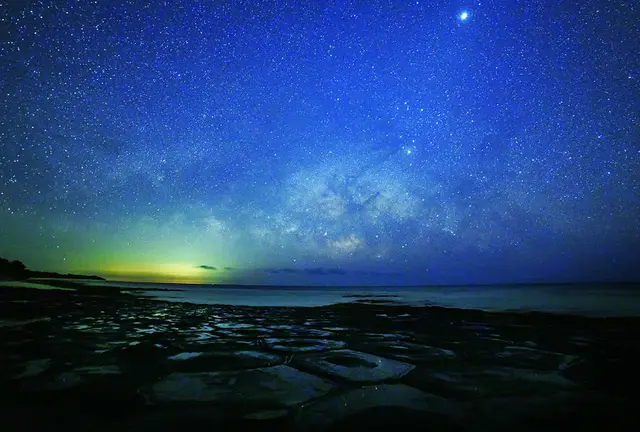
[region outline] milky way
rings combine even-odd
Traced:
[[[1,22],[0,167],[0,256],[22,260],[31,268],[67,272],[90,272],[116,278],[249,283],[407,284],[640,279],[640,102],[639,11],[634,2],[587,1],[572,5],[541,1],[454,3],[439,1],[228,1],[183,1],[179,2],[41,1],[0,3]]]

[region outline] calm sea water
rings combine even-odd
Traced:
[[[204,304],[217,304],[259,306],[320,306],[369,299],[407,305],[432,305],[493,311],[542,311],[595,316],[640,316],[640,286],[588,285],[502,286],[436,287],[302,287],[256,287],[248,286],[226,287],[213,287],[209,285],[197,285],[92,281],[91,284],[118,286],[126,288],[150,289],[168,289],[176,291],[141,291],[139,295],[170,301]]]

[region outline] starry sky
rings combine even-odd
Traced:
[[[392,284],[450,284],[612,280],[640,280],[640,6],[635,1],[503,1],[379,0],[80,1],[0,0],[0,256],[22,260],[30,269],[98,274],[111,279],[189,282],[339,285]]]

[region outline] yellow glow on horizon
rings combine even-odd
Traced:
[[[108,279],[119,279],[137,281],[164,282],[189,283],[210,282],[215,279],[216,271],[203,269],[192,264],[178,263],[142,263],[137,265],[129,264],[114,264],[96,269],[96,272],[104,276]]]

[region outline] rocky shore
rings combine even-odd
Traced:
[[[401,428],[405,430],[457,431],[612,430],[632,430],[640,425],[637,418],[640,353],[640,318],[592,318],[535,313],[494,313],[433,307],[388,306],[367,301],[323,307],[246,307],[163,302],[139,297],[116,289],[48,291],[0,287],[0,386],[2,430],[75,431],[163,431],[184,428],[293,431]]]

